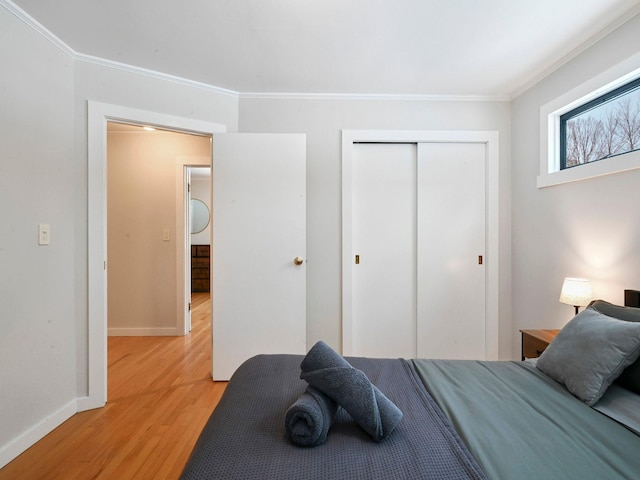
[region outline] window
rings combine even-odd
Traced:
[[[542,188],[640,168],[640,52],[583,83],[540,108],[540,173],[537,179],[537,187]],[[576,81],[581,79],[576,74]]]
[[[640,149],[640,79],[636,79],[588,102],[560,116],[560,168],[565,169],[627,153]]]

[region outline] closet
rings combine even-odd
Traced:
[[[351,239],[346,238],[351,244],[350,355],[380,357],[486,359],[486,277],[485,262],[487,213],[486,204],[486,142],[401,142],[383,143],[353,143],[350,162]]]

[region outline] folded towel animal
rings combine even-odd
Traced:
[[[289,408],[285,415],[285,429],[290,439],[296,444],[302,446],[316,446],[325,442],[330,427],[335,417],[338,406],[333,400],[318,390],[310,386]]]
[[[347,361],[324,342],[319,341],[311,349],[301,363],[301,378],[334,400],[348,412],[352,417],[374,440],[379,441],[391,434],[404,415],[376,386],[372,384],[363,372],[351,366]]]

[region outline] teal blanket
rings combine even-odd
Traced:
[[[605,479],[640,479],[640,437],[608,417],[586,405],[571,395],[559,384],[525,362],[495,362],[452,360],[418,360],[412,360],[427,389],[451,421],[457,431],[488,477],[495,480],[558,479],[566,480]]]

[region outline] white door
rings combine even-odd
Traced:
[[[418,254],[418,311],[417,332],[418,358],[485,359],[485,269],[484,265],[486,212],[485,205],[485,143],[420,143],[418,147],[418,213],[417,235],[419,243]]]
[[[289,353],[302,354],[306,352],[306,268],[304,262],[299,265],[295,258],[306,259],[306,142],[304,134],[215,134],[213,140],[212,190],[213,194],[212,302],[213,380],[227,380],[241,363],[254,355],[266,353]]]
[[[352,152],[352,242],[354,254],[352,280],[352,327],[351,354],[378,357],[468,358],[485,359],[485,272],[484,268],[486,215],[485,206],[485,143],[408,143],[354,144]]]
[[[354,247],[353,294],[353,328],[352,354],[357,356],[378,357],[400,357],[411,358],[416,356],[416,147],[416,144],[370,144],[354,144],[352,169],[353,175],[353,243]]]

